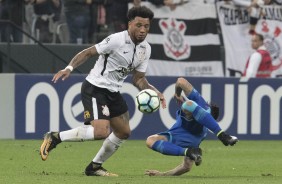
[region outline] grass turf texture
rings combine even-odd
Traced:
[[[155,169],[163,171],[173,168],[182,161],[182,157],[165,156],[150,150],[145,145],[145,141],[138,141],[128,140],[104,165],[105,168],[115,173],[119,174],[119,177],[88,177],[83,174],[84,169],[92,159],[102,144],[102,141],[85,142],[81,143],[77,142],[65,142],[59,145],[50,154],[46,161],[42,161],[39,155],[39,148],[42,141],[36,140],[0,140],[0,156],[1,160],[0,169],[0,184],[20,183],[23,184],[38,183],[59,184],[63,183],[72,184],[76,183],[115,184],[130,184],[134,183],[147,184],[169,184],[174,183],[180,184],[185,183],[194,184],[248,184],[252,183],[259,184],[267,183],[276,184],[282,184],[282,141],[241,141],[233,147],[225,147],[218,141],[204,141],[201,146],[203,150],[203,161],[202,165],[197,167],[194,165],[191,171],[181,176],[159,177],[151,177],[143,175],[146,169]]]

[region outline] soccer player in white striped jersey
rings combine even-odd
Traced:
[[[117,174],[111,173],[102,167],[102,164],[115,153],[120,146],[130,135],[131,131],[129,125],[129,116],[127,104],[119,92],[123,84],[129,73],[132,73],[132,83],[140,90],[147,89],[151,89],[157,92],[161,100],[163,109],[167,106],[163,95],[152,85],[146,79],[145,74],[151,53],[151,47],[145,39],[150,27],[150,23],[153,18],[154,14],[151,10],[144,6],[132,7],[128,12],[128,30],[113,34],[104,39],[103,41],[80,52],[72,59],[67,67],[55,74],[52,81],[55,83],[60,79],[64,80],[68,78],[73,69],[84,63],[91,57],[99,54],[99,57],[86,79],[82,85],[81,95],[84,108],[84,125],[70,130],[58,132],[49,132],[45,134],[43,142],[40,149],[40,153],[42,160],[46,160],[51,150],[55,148],[60,143],[66,141],[79,141],[105,139],[103,145],[93,159],[85,169],[86,176],[117,176]]]

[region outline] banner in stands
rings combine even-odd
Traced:
[[[225,130],[241,139],[282,139],[281,116],[282,108],[282,88],[280,79],[250,79],[249,81],[238,78],[197,78],[191,77],[187,78],[194,86],[205,98],[209,102],[215,102],[220,108],[219,124]],[[15,75],[15,106],[14,110],[15,118],[15,139],[41,139],[44,134],[48,131],[62,131],[82,125],[83,121],[83,107],[80,98],[80,88],[85,76],[77,75],[73,75],[67,80],[63,82],[61,81],[55,84],[51,82],[52,75]],[[124,96],[128,104],[130,115],[130,126],[132,130],[131,139],[144,139],[148,136],[155,133],[167,130],[175,121],[175,113],[178,107],[173,99],[176,77],[148,77],[148,80],[153,84],[165,95],[168,107],[165,109],[161,109],[154,113],[145,115],[141,113],[136,109],[134,101],[138,90],[127,80],[124,85],[121,92]],[[209,139],[215,139],[215,135],[209,134]]]
[[[154,18],[151,24],[150,33],[148,34],[147,41],[152,45],[152,52],[149,67],[147,71],[147,75],[160,76],[223,76],[223,64],[220,58],[220,44],[219,35],[217,34],[216,17],[216,10],[214,4],[194,3],[188,3],[178,6],[173,10],[166,6],[156,6],[148,2],[143,2],[142,4],[150,8],[154,13]]]
[[[222,1],[217,3],[217,8],[220,24],[222,31],[225,49],[226,71],[226,76],[235,76],[237,72],[239,75],[244,71],[246,63],[249,57],[254,51],[251,47],[251,36],[249,33],[249,14],[246,8],[239,7],[232,4],[227,4]],[[264,36],[264,42],[267,49],[271,53],[272,59],[272,64],[274,67],[272,74],[273,78],[274,77],[282,76],[282,10],[282,6],[275,5],[273,6],[265,6],[261,9],[264,12],[265,16],[259,20],[256,26],[256,31]]]

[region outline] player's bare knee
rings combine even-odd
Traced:
[[[127,112],[119,116],[112,118],[110,122],[111,127],[114,133],[118,138],[123,139],[127,139],[129,138],[131,134],[131,130],[129,124],[129,115],[128,110]]]
[[[147,136],[146,143],[147,147],[150,148],[151,148],[155,141],[154,137],[153,136],[149,136],[148,138]]]
[[[161,140],[165,140],[165,138],[161,136],[157,135],[152,135],[148,137],[147,136],[146,143],[146,144],[148,148],[152,148],[152,147],[156,141]]]
[[[193,101],[189,100],[188,99],[185,103],[189,106],[192,106],[193,105]]]
[[[91,125],[94,127],[94,137],[96,140],[103,139],[104,139],[109,136],[110,132],[110,124],[108,120],[95,120],[91,121]]]
[[[185,113],[193,113],[197,106],[198,106],[197,103],[191,100],[187,100],[187,102],[186,100],[184,104],[183,102],[182,109]]]
[[[103,123],[99,124],[97,123],[96,125],[95,123],[94,129],[94,133],[95,139],[104,139],[109,136],[110,132],[110,128],[109,124],[101,124]]]

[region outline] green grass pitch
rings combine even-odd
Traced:
[[[50,154],[46,161],[42,161],[39,155],[39,148],[42,140],[0,140],[0,156],[1,160],[0,169],[0,184],[12,184],[16,183],[27,184],[39,184],[43,183],[60,184],[64,183],[69,184],[94,184],[131,184],[135,183],[146,184],[229,184],[282,184],[282,141],[241,141],[233,147],[226,147],[218,141],[214,140],[204,141],[201,146],[203,150],[203,161],[201,166],[194,166],[190,172],[181,176],[161,177],[151,177],[143,175],[146,169],[157,169],[162,171],[170,169],[182,162],[182,157],[165,156],[150,150],[145,145],[145,141],[128,140],[104,165],[105,168],[115,173],[119,174],[119,177],[88,177],[83,174],[84,169],[92,159],[102,144],[102,141],[82,142],[65,142],[61,144],[54,150]]]

